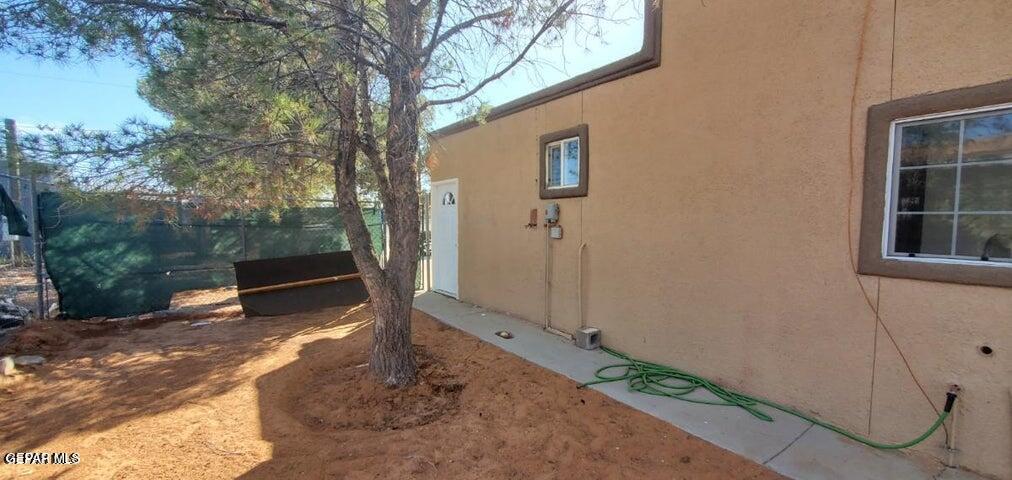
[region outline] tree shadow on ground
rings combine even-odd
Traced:
[[[259,464],[240,477],[244,479],[309,478],[414,478],[435,473],[430,455],[419,451],[430,448],[421,444],[419,436],[433,438],[436,430],[447,428],[458,408],[465,384],[448,366],[452,359],[442,356],[441,348],[423,343],[434,341],[415,337],[415,351],[419,368],[419,384],[401,389],[390,389],[377,382],[367,370],[368,350],[371,339],[370,331],[361,324],[348,324],[345,329],[302,345],[297,359],[259,377],[256,382],[261,438],[272,444],[272,458]],[[444,333],[447,329],[430,321],[417,324],[418,329]]]
[[[353,313],[368,311],[367,304],[296,315],[246,318],[211,322],[209,326],[195,327],[186,322],[172,322],[156,325],[143,325],[73,337],[73,343],[63,350],[49,352],[47,363],[33,372],[33,377],[0,387],[0,442],[8,447],[8,451],[27,451],[34,450],[61,435],[76,432],[101,432],[136,419],[152,416],[221,395],[250,380],[251,373],[244,368],[247,363],[276,349],[290,339],[327,330],[346,322]]]
[[[339,451],[342,445],[352,448],[345,440],[329,437],[319,429],[310,428],[298,412],[298,401],[289,394],[303,390],[295,384],[305,382],[320,358],[337,349],[342,340],[321,339],[303,346],[299,353],[299,359],[260,377],[256,382],[262,438],[272,444],[273,450],[270,460],[259,464],[240,478],[246,479],[319,478],[327,469],[328,459],[338,458],[349,453]]]
[[[298,351],[289,351],[284,363],[256,378],[257,423],[260,439],[267,442],[257,464],[248,464],[240,478],[273,480],[278,478],[333,479],[416,478],[420,479],[611,478],[716,480],[728,478],[779,479],[775,473],[676,429],[661,420],[633,410],[593,390],[576,388],[576,383],[416,311],[412,317],[412,341],[419,362],[419,381],[415,386],[398,389],[383,388],[365,371],[370,337],[368,329],[347,325],[302,342]]]

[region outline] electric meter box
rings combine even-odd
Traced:
[[[551,203],[546,206],[545,213],[545,222],[549,224],[553,224],[559,221],[560,212],[560,208],[558,203]]]

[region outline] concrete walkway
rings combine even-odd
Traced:
[[[627,391],[625,382],[613,382],[590,387],[618,401],[656,417],[718,446],[762,464],[790,478],[799,479],[891,480],[902,479],[924,479],[983,480],[968,472],[947,468],[934,461],[897,452],[872,449],[790,415],[773,412],[775,422],[762,422],[741,409],[705,406]],[[428,292],[415,297],[414,307],[449,325],[464,331],[529,361],[579,382],[590,380],[598,368],[615,363],[615,358],[600,351],[588,351],[577,348],[569,341],[544,331],[535,324],[454,300],[439,294]],[[515,336],[507,341],[493,334],[500,330],[508,330]]]

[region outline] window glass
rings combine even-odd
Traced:
[[[959,216],[957,232],[957,244],[956,253],[960,255],[991,260],[1012,259],[1010,252],[1012,248],[1012,215],[968,215],[964,214]]]
[[[939,167],[937,168],[921,168],[900,170],[898,201],[897,209],[902,212],[945,211],[952,211],[955,199],[956,167]]]
[[[561,145],[557,144],[548,146],[547,165],[548,176],[547,181],[547,185],[550,187],[556,187],[561,185]]]
[[[1012,112],[999,115],[995,115],[966,119],[963,147],[963,162],[1006,160],[1012,160]]]
[[[896,220],[896,240],[895,251],[899,254],[924,254],[947,255],[951,250],[953,215],[939,214],[898,214]]]
[[[987,163],[966,165],[962,168],[960,188],[960,211],[972,212],[983,211],[1012,211],[1012,162],[1007,163]]]
[[[579,146],[579,137],[565,142],[565,167],[563,181],[563,186],[574,186],[579,184],[579,167],[580,161]]]
[[[917,166],[956,163],[958,151],[960,121],[948,121],[946,122],[923,124],[903,127],[901,131],[901,159],[900,166]]]
[[[957,115],[906,125],[898,122],[896,134],[897,142],[892,174],[889,254],[899,257],[920,256],[949,258],[972,261],[1011,262],[1012,236],[1012,108],[989,112]]]

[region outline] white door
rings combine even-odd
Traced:
[[[451,179],[431,183],[432,218],[432,246],[433,290],[458,299],[458,179]]]

